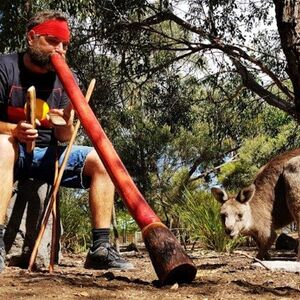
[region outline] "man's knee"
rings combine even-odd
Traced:
[[[109,177],[109,176],[97,152],[96,152],[94,148],[87,156],[86,159],[84,166],[84,173],[89,176],[93,176],[95,174],[100,174],[100,175]]]
[[[15,140],[15,139],[8,135],[0,134],[0,160],[5,160],[3,161],[9,162],[14,161],[18,152],[17,149],[17,144]]]

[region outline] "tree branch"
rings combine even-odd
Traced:
[[[208,49],[216,49],[224,53],[229,56],[235,66],[237,71],[240,75],[245,86],[246,87],[264,99],[267,103],[280,109],[295,117],[298,121],[300,115],[297,111],[297,106],[300,105],[300,74],[299,77],[299,99],[283,83],[265,64],[254,57],[246,53],[242,48],[232,45],[226,45],[218,38],[214,36],[209,32],[205,31],[201,27],[195,26],[175,15],[170,11],[162,11],[153,16],[147,18],[140,22],[136,22],[125,24],[128,27],[135,27],[139,28],[143,27],[144,30],[154,31],[158,34],[162,34],[166,39],[166,34],[158,31],[150,26],[155,25],[165,21],[172,21],[183,28],[193,33],[197,34],[200,38],[205,39],[210,42],[205,44],[203,43],[193,44],[188,44],[188,41],[181,41],[177,40],[178,43],[182,43],[189,46],[190,52],[188,52],[150,70],[154,72],[171,64],[171,63],[179,60],[194,53]],[[246,60],[256,66],[274,82],[280,91],[296,104],[296,106],[269,91],[264,87],[258,83],[250,72],[242,62],[242,59]],[[297,65],[297,69],[299,73],[299,70],[300,61]],[[175,38],[170,37],[172,41]],[[181,48],[183,52],[185,50]]]
[[[233,63],[236,67],[237,71],[241,76],[244,84],[247,88],[254,92],[265,100],[265,101],[271,105],[276,107],[286,112],[294,117],[298,120],[300,116],[295,110],[295,106],[271,93],[262,86],[258,84],[256,80],[255,80],[250,72],[248,72],[247,67],[243,66],[241,62],[234,58],[231,58]]]
[[[206,176],[219,170],[225,165],[232,162],[237,160],[238,154],[235,155],[227,161],[226,162],[215,167],[205,171],[206,172],[203,172],[197,176],[192,178],[191,177],[189,181],[192,182],[200,179],[206,177]]]
[[[294,101],[297,109],[300,113],[300,46],[299,48],[300,40],[299,34],[300,28],[299,8],[300,4],[299,1],[284,1],[274,0],[276,16],[277,26],[279,32],[281,43],[282,48],[285,55],[287,59],[287,72],[292,82],[293,87],[295,95]]]

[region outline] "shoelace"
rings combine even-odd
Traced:
[[[120,259],[121,258],[119,254],[116,249],[112,246],[111,246],[107,248],[108,253],[108,257],[109,257],[116,259]]]

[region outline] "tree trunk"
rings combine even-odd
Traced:
[[[295,103],[297,112],[300,112],[300,45],[300,0],[274,0],[276,15],[277,26],[280,36],[282,48],[284,52],[287,59],[287,72],[292,82],[295,95]]]
[[[26,179],[20,181],[14,186],[16,187],[7,213],[7,226],[4,238],[8,262],[9,265],[27,268],[29,259],[37,236],[42,218],[48,201],[49,192],[51,187],[47,184],[36,180]],[[39,250],[36,261],[36,267],[43,267],[48,266],[49,262],[51,241],[52,219],[50,218],[43,238]],[[58,233],[58,238],[61,236]]]

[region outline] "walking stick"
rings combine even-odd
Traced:
[[[57,230],[58,226],[57,209],[57,198],[58,194],[53,194],[52,197],[53,197],[52,216],[52,230],[51,241],[50,256],[49,271],[51,274],[54,270],[55,257],[57,244]],[[55,167],[54,184],[55,186],[58,177],[59,167],[59,159],[57,151],[56,152]]]
[[[96,117],[84,98],[71,71],[65,61],[59,54],[56,53],[50,56],[52,64],[82,124],[93,145],[111,178],[119,194],[122,198],[129,211],[136,221],[142,230],[143,238],[155,270],[162,284],[177,282],[190,282],[195,278],[197,270],[195,266],[182,248],[179,242],[166,226],[159,219],[150,207],[136,186],[102,128]]]
[[[69,142],[61,167],[59,169],[57,177],[51,191],[51,195],[42,221],[40,230],[30,257],[29,263],[28,270],[31,271],[37,255],[38,248],[46,228],[47,223],[54,204],[59,187],[63,174],[64,170],[70,154],[72,146],[74,143],[78,130],[80,126],[80,121],[78,120],[75,126],[74,131]],[[87,91],[86,97],[84,101],[89,101],[90,98],[95,85],[95,79],[92,79]]]
[[[32,86],[28,88],[26,98],[26,119],[28,123],[32,124],[33,128],[37,127],[36,126],[35,120],[36,118],[36,91],[34,86]],[[35,141],[30,141],[32,142],[27,142],[26,147],[26,151],[27,153],[31,153],[33,150],[35,146]]]
[[[54,199],[53,200],[52,215],[53,219],[52,224],[52,239],[51,244],[50,259],[49,270],[50,274],[54,270],[55,256],[57,240],[57,234],[56,236],[58,226],[57,215],[57,202],[58,194],[56,193],[57,194],[53,194]],[[69,142],[64,159],[62,165],[59,170],[63,173],[70,154],[71,149],[75,141],[76,136],[78,131],[80,127],[80,120],[77,120],[74,130],[74,131]],[[88,88],[85,98],[88,103],[89,101],[95,86],[95,79],[92,79]],[[56,159],[56,170],[58,170],[58,162]],[[56,184],[60,185],[61,177],[59,181]],[[58,177],[58,174],[56,174],[55,179],[57,175]]]

